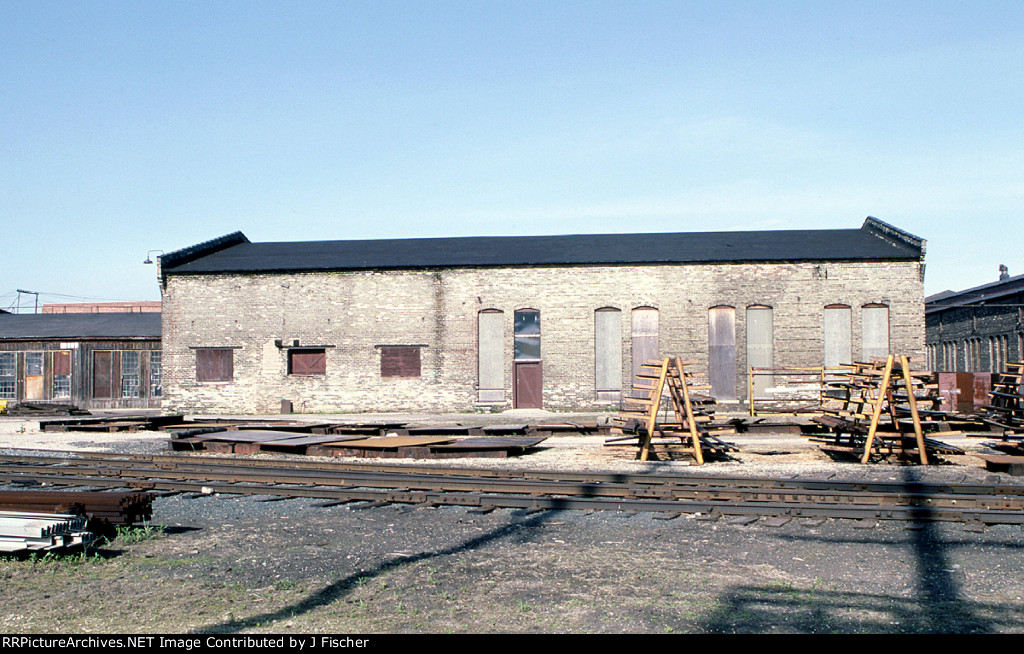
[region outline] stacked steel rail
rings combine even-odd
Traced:
[[[98,455],[48,456],[43,455],[0,456],[0,481],[98,487],[137,487],[166,492],[216,493],[319,498],[330,504],[356,501],[367,507],[391,503],[415,506],[458,505],[487,510],[496,508],[622,510],[713,516],[839,517],[866,520],[952,521],[992,524],[1024,524],[1024,486],[1002,485],[905,483],[803,479],[774,479],[725,476],[662,474],[576,473],[561,471],[517,471],[304,461],[164,455],[158,456]]]
[[[86,545],[93,540],[93,534],[86,529],[86,518],[74,515],[43,513],[34,513],[26,511],[0,511],[0,552],[7,554],[25,552],[51,551]]]
[[[691,453],[698,464],[704,464],[704,450],[718,454],[738,449],[718,439],[717,435],[735,432],[735,427],[713,424],[714,398],[698,393],[710,390],[710,386],[694,384],[692,373],[686,369],[696,361],[684,361],[678,356],[645,363],[633,386],[633,396],[623,399],[623,405],[614,421],[613,433],[633,435],[609,439],[606,444],[617,445],[636,439],[637,459],[646,461],[654,450],[655,438],[665,451],[675,446]],[[666,396],[675,420],[662,420],[660,416]]]
[[[1,490],[0,495],[0,511],[26,511],[38,513],[79,515],[89,521],[89,529],[95,533],[105,535],[112,533],[119,526],[129,526],[151,519],[153,495],[147,492],[133,491],[78,491],[56,490]]]
[[[992,387],[989,393],[989,403],[981,408],[980,418],[982,422],[1000,433],[1000,441],[983,444],[1001,453],[978,455],[985,461],[987,469],[996,472],[1005,472],[1017,476],[1024,475],[1024,363],[1008,363],[1003,373],[994,373],[992,377]]]
[[[1018,362],[1007,364],[1005,372],[993,374],[992,389],[989,394],[991,403],[982,407],[981,418],[983,422],[1003,431],[1004,436],[1011,436],[1024,434],[1024,385],[1021,380],[1024,376],[1024,363]]]
[[[922,417],[939,417],[943,413],[937,409],[941,401],[932,373],[912,371],[907,356],[889,355],[884,362],[877,360],[870,363],[855,363],[842,366],[848,370],[830,382],[827,395],[833,405],[826,408],[823,415],[811,420],[833,431],[831,436],[820,436],[813,439],[823,444],[822,449],[830,453],[856,454],[863,463],[892,456],[928,464],[930,452],[934,461],[936,454],[965,454],[962,450],[924,436]]]
[[[823,366],[810,367],[748,367],[748,410],[751,417],[768,415],[783,416],[819,416],[824,410],[827,375],[837,371]]]

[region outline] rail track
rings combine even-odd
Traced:
[[[825,479],[783,479],[677,474],[642,474],[476,469],[429,466],[349,463],[277,459],[164,454],[158,455],[52,452],[0,455],[0,484],[143,489],[168,493],[189,492],[320,498],[330,503],[359,502],[374,504],[443,505],[495,508],[651,511],[668,515],[697,514],[708,516],[768,516],[798,518],[844,518],[860,520],[949,521],[982,524],[1024,524],[1024,486],[956,483],[848,481]]]

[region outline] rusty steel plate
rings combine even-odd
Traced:
[[[392,437],[378,437],[353,440],[346,440],[340,443],[342,445],[347,448],[392,448],[416,446],[439,445],[454,442],[454,438],[419,436],[394,436]],[[332,443],[325,443],[326,446]]]

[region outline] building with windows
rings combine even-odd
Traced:
[[[859,229],[459,238],[253,243],[239,232],[160,256],[163,321],[164,407],[174,411],[277,412],[287,401],[298,411],[470,411],[481,408],[592,409],[617,404],[646,360],[670,354],[697,361],[720,402],[745,399],[748,367],[829,365],[894,352],[916,356],[924,355],[924,241],[870,216]]]
[[[926,334],[927,356],[930,369],[943,372],[979,373],[1004,372],[1006,363],[1024,361],[1024,275],[1010,277],[1006,266],[1000,266],[1000,277],[998,281],[957,292],[947,291],[926,298]]]
[[[44,314],[0,314],[0,399],[11,405],[22,402],[71,404],[86,409],[127,408],[153,408],[161,406],[162,386],[161,343],[161,317],[159,313],[48,313]]]

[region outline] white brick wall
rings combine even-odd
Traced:
[[[594,310],[607,306],[622,309],[623,388],[628,390],[631,367],[631,310],[641,305],[659,308],[660,352],[699,360],[705,368],[708,356],[708,308],[725,304],[736,308],[737,381],[739,398],[746,396],[745,308],[754,304],[774,307],[774,356],[776,366],[821,365],[823,349],[823,306],[839,302],[853,307],[853,352],[858,357],[861,346],[861,307],[870,302],[890,305],[891,350],[913,356],[924,356],[923,288],[918,262],[670,265],[372,272],[167,276],[163,300],[164,408],[171,411],[208,412],[278,412],[283,398],[303,412],[368,411],[470,411],[476,406],[477,313],[485,308],[504,311],[506,403],[511,407],[513,316],[516,309],[531,308],[541,311],[544,406],[555,411],[597,407],[594,384]],[[424,345],[420,378],[381,378],[378,345]],[[194,347],[234,346],[234,382],[197,383]],[[274,345],[276,340],[308,346],[327,346],[327,374],[320,377],[287,376],[287,350]]]

